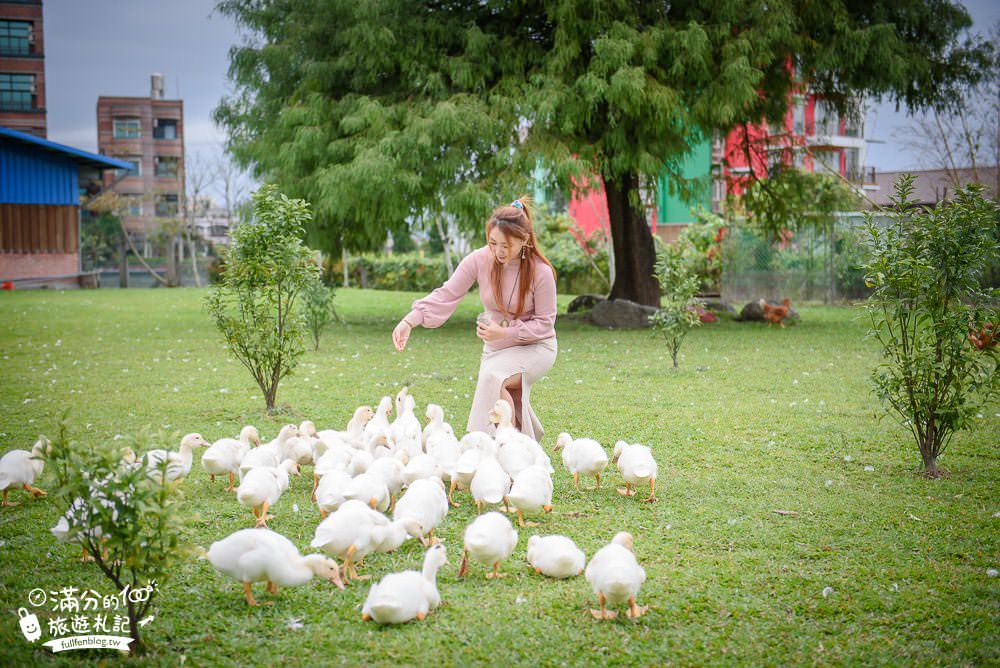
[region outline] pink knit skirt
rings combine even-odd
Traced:
[[[468,422],[467,431],[483,431],[490,434],[495,433],[495,428],[489,421],[488,414],[499,398],[503,382],[508,378],[519,373],[522,377],[521,388],[521,432],[540,442],[544,432],[540,422],[530,405],[530,389],[532,384],[546,374],[552,367],[557,355],[557,341],[555,337],[530,344],[513,346],[498,350],[491,349],[488,345],[484,345],[476,390]]]

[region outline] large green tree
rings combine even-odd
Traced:
[[[447,212],[466,225],[481,222],[490,207],[519,191],[536,160],[545,160],[551,180],[564,189],[603,186],[607,196],[616,270],[611,296],[658,305],[659,291],[653,273],[655,254],[639,192],[665,170],[679,176],[683,156],[705,133],[782,117],[802,79],[845,112],[858,94],[890,99],[912,109],[945,102],[959,83],[974,79],[988,56],[988,46],[962,36],[971,22],[965,9],[946,0],[879,2],[859,0],[684,0],[668,2],[613,0],[465,1],[359,0],[223,0],[218,6],[252,33],[251,41],[233,49],[230,75],[237,87],[216,109],[216,117],[229,131],[229,146],[239,161],[315,206],[312,243],[329,251],[376,246],[410,217]]]

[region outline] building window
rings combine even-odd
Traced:
[[[155,176],[160,177],[167,177],[176,178],[178,175],[178,167],[179,159],[176,157],[154,156]]]
[[[839,121],[837,113],[834,107],[823,100],[817,100],[815,106],[814,118],[815,128],[814,135],[833,136],[839,135]]]
[[[23,56],[31,53],[31,47],[34,41],[32,23],[23,21],[0,20],[0,55],[17,56]]]
[[[141,176],[141,156],[122,156],[116,158],[131,165],[130,169],[119,169],[115,170],[116,178],[134,177]]]
[[[794,133],[799,136],[805,135],[805,104],[803,99],[799,95],[797,97],[793,111],[793,117]]]
[[[845,163],[844,174],[847,179],[856,182],[860,182],[863,178],[861,167],[859,163],[859,153],[858,149],[845,149],[844,152]]]
[[[113,121],[113,135],[115,139],[132,139],[141,137],[140,119],[136,118],[115,118]]]
[[[179,211],[177,194],[167,193],[168,194],[157,195],[155,203],[155,211],[157,217],[176,217]]]
[[[9,111],[31,111],[34,107],[33,102],[35,91],[35,79],[33,75],[27,74],[20,74],[0,73],[0,110]]]
[[[142,195],[128,195],[123,198],[126,204],[127,216],[142,217]]]
[[[154,129],[153,134],[155,139],[173,140],[178,138],[177,131],[177,120],[173,119],[156,119],[154,122]]]

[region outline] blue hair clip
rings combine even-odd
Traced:
[[[515,199],[510,205],[519,209],[524,209],[524,205],[523,204],[519,199]]]

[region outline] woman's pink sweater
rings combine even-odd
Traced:
[[[405,317],[410,323],[430,328],[439,327],[447,321],[474,283],[478,283],[480,300],[494,322],[500,323],[505,317],[494,297],[490,281],[490,271],[495,258],[487,245],[466,256],[449,279],[426,297],[413,302],[411,312]],[[554,275],[550,267],[542,262],[535,262],[533,284],[526,295],[522,313],[516,318],[511,319],[504,338],[488,343],[490,348],[497,350],[513,346],[533,343],[555,337],[554,325],[556,314],[556,285]],[[517,289],[514,282],[521,280],[517,272],[522,261],[513,257],[501,270],[501,293],[509,314],[517,307]]]

